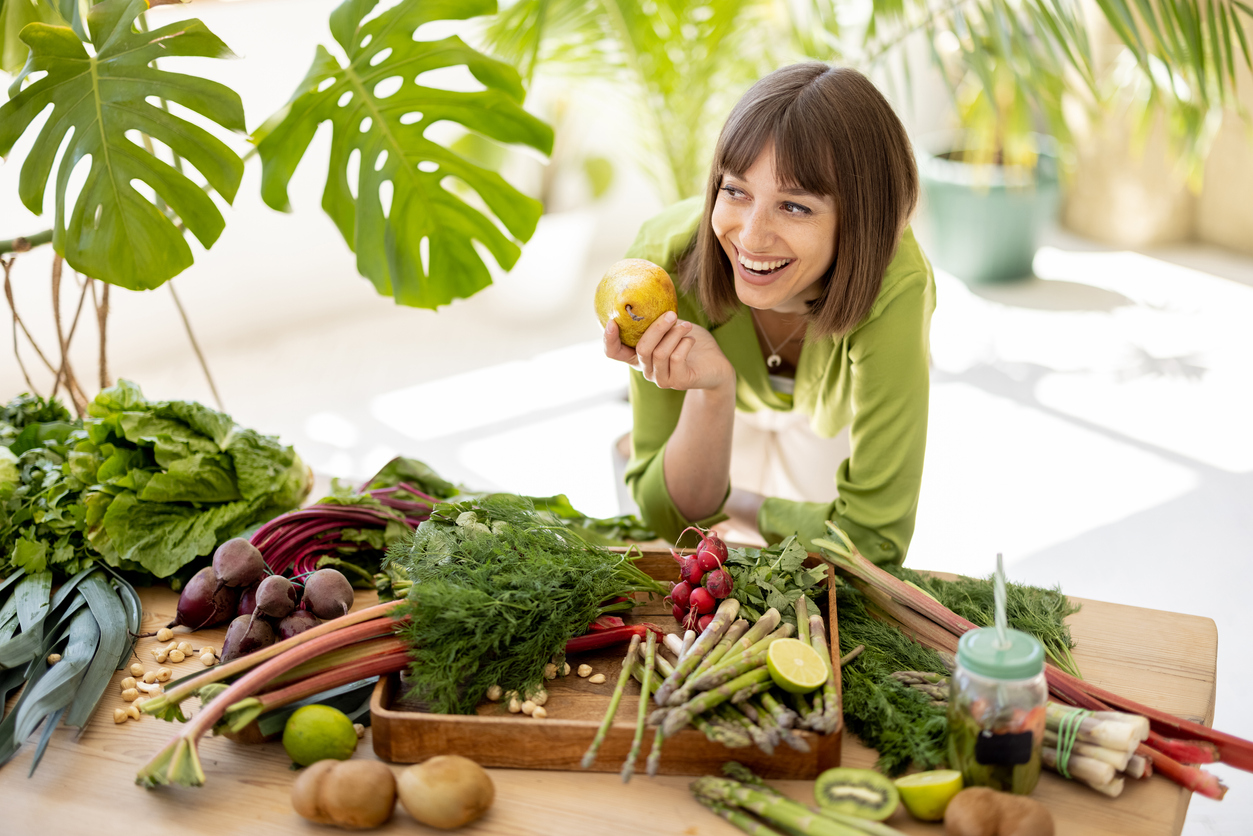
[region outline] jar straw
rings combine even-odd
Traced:
[[[994,582],[994,619],[998,640],[997,650],[1009,650],[1011,645],[1007,635],[1007,625],[1006,604],[1007,598],[1002,554],[998,552]]]

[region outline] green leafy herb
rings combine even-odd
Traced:
[[[588,543],[571,529],[543,518],[526,497],[498,494],[438,505],[410,537],[389,549],[386,570],[403,570],[412,582],[404,612],[409,621],[401,631],[412,647],[413,660],[408,679],[412,695],[438,713],[472,713],[492,684],[524,693],[541,685],[544,665],[562,656],[566,640],[581,634],[599,614],[631,606],[614,600],[638,592],[662,594],[665,589],[635,566],[630,558]]]
[[[796,626],[795,602],[804,594],[811,602],[809,612],[817,612],[816,597],[821,592],[820,585],[826,575],[825,565],[806,567],[807,552],[795,537],[790,537],[766,549],[746,548],[730,548],[725,568],[731,575],[733,583],[732,597],[740,601],[740,616],[754,622],[770,607],[779,610],[783,622]]]

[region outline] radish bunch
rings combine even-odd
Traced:
[[[672,604],[674,617],[688,629],[703,631],[711,620],[718,601],[729,596],[733,587],[731,576],[723,567],[728,555],[726,544],[713,532],[691,527],[682,532],[696,531],[702,538],[693,555],[681,555],[672,550],[673,558],[679,563],[681,580],[674,585],[666,599]]]

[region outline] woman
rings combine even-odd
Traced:
[[[917,202],[917,175],[908,137],[886,100],[862,74],[813,62],[781,68],[757,82],[734,108],[719,137],[706,196],[677,204],[645,224],[628,255],[658,263],[679,279],[679,310],[652,323],[634,350],[622,344],[612,319],[604,332],[606,356],[630,364],[634,425],[626,477],[645,522],[670,540],[691,523],[707,527],[726,519],[771,543],[795,533],[805,541],[825,534],[826,519],[841,525],[865,556],[878,562],[903,562],[913,530],[924,457],[928,401],[929,329],[935,294],[931,269],[906,224]]]

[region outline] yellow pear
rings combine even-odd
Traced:
[[[633,348],[652,322],[667,311],[677,311],[677,298],[673,282],[667,272],[655,263],[642,259],[626,259],[617,262],[610,267],[598,285],[595,296],[595,311],[603,328],[611,318],[618,323],[621,342]]]

